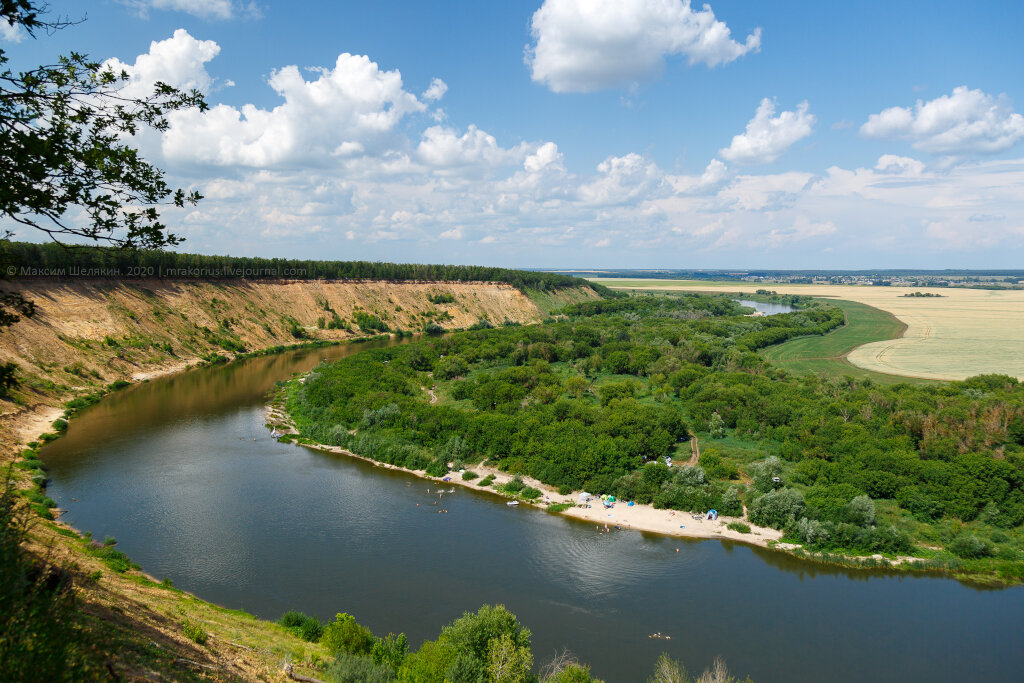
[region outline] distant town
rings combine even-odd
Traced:
[[[985,289],[1024,289],[1024,270],[874,270],[870,271],[780,270],[709,270],[631,269],[559,270],[553,269],[548,272],[584,277],[637,279],[726,280],[772,284],[819,284],[870,286],[916,287],[963,287]]]

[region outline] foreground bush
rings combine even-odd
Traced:
[[[0,681],[54,681],[69,680],[89,674],[74,667],[84,637],[75,624],[75,598],[71,586],[71,574],[66,570],[28,555],[22,545],[26,539],[31,521],[30,512],[18,500],[7,471],[0,497]]]

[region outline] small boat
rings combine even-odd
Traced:
[[[519,505],[519,501],[510,501],[505,504],[508,506],[517,506]]]

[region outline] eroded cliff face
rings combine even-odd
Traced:
[[[371,335],[377,319],[391,330],[421,331],[432,323],[447,329],[466,328],[484,319],[498,326],[506,321],[524,324],[539,322],[547,314],[533,300],[512,286],[498,283],[398,283],[374,281],[233,281],[215,282],[148,280],[130,281],[25,279],[4,283],[7,290],[19,292],[35,303],[37,313],[0,332],[0,363],[16,362],[22,383],[13,400],[0,401],[7,426],[18,413],[44,406],[55,406],[73,395],[95,391],[117,380],[138,380],[179,369],[216,353],[226,355],[315,340],[338,341]],[[597,297],[589,288],[544,295],[544,303],[550,305],[552,296],[567,303]]]

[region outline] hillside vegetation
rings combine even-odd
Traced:
[[[19,293],[35,303],[36,313],[0,333],[0,365],[10,363],[20,384],[1,405],[6,416],[38,404],[53,404],[77,394],[94,392],[116,381],[144,377],[199,362],[298,343],[341,341],[383,333],[456,329],[479,325],[527,324],[540,321],[546,314],[527,296],[512,286],[499,283],[408,283],[325,281],[228,281],[220,282],[152,280],[126,281],[87,279],[21,279],[6,283],[8,291]],[[543,295],[566,303],[598,296],[591,289],[565,289]]]
[[[578,304],[564,309],[565,320],[540,326],[467,332],[396,348],[370,351],[323,366],[290,387],[287,407],[303,437],[434,476],[483,460],[508,472],[529,475],[566,492],[583,489],[665,508],[739,515],[747,509],[751,523],[783,530],[788,540],[810,550],[847,555],[918,555],[927,567],[1007,581],[1024,580],[1024,387],[1013,377],[990,375],[942,385],[880,385],[868,379],[797,376],[767,364],[755,350],[788,339],[828,333],[844,321],[841,308],[821,306],[783,315],[750,319],[729,298],[690,295],[678,298],[643,297]],[[668,468],[659,461],[666,456],[689,460],[688,433],[699,434],[703,453],[697,466]],[[433,383],[439,400],[434,404],[421,388]]]

